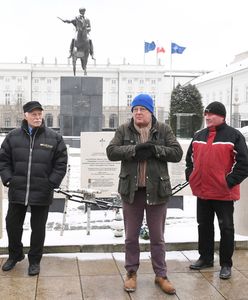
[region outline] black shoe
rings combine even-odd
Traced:
[[[219,278],[224,279],[229,279],[231,276],[231,267],[227,266],[222,266],[219,274]]]
[[[8,258],[6,262],[3,264],[2,269],[4,271],[9,271],[15,267],[16,263],[22,261],[25,257],[24,253],[22,256],[21,256],[17,259],[12,259]]]
[[[28,270],[28,275],[33,276],[38,275],[40,272],[40,265],[37,263],[32,263],[34,264],[30,264]]]
[[[213,267],[213,261],[206,261],[202,259],[198,259],[195,263],[190,265],[189,268],[195,270],[200,270],[206,268]]]

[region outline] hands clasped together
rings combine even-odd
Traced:
[[[153,157],[155,157],[156,151],[154,143],[150,141],[149,141],[145,143],[137,144],[135,147],[135,157],[134,155],[135,160],[139,161],[143,161],[149,159]]]

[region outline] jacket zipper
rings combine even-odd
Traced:
[[[33,138],[29,133],[30,143],[30,149],[29,156],[28,167],[27,182],[26,191],[25,202],[25,206],[29,205],[28,204],[28,201],[30,189],[30,184],[31,170],[32,154],[32,152],[34,144],[36,134],[38,130],[37,130],[34,135]]]

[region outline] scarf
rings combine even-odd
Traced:
[[[138,183],[138,187],[145,187],[146,185],[146,171],[147,161],[140,161],[138,164],[138,172],[137,177]],[[150,123],[145,127],[138,127],[134,122],[134,126],[136,130],[140,133],[140,143],[144,143],[147,142],[150,134],[151,124],[152,126],[152,121],[150,121]]]

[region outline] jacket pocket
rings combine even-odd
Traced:
[[[162,176],[164,177],[160,177],[158,189],[158,194],[160,197],[164,197],[171,196],[172,193],[171,188],[170,180],[168,176]]]
[[[120,174],[119,177],[119,183],[118,190],[119,194],[124,195],[128,195],[130,192],[130,176],[128,175],[124,175]]]

